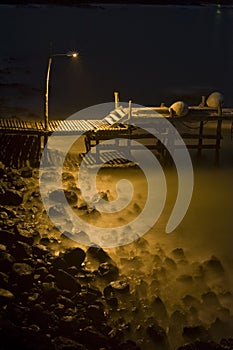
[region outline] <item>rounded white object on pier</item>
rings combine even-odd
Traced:
[[[181,117],[182,117],[187,115],[189,111],[188,106],[185,102],[181,101],[178,101],[174,103],[170,106],[169,111],[173,110],[174,116]]]
[[[207,102],[207,106],[213,108],[218,108],[218,106],[223,104],[224,100],[224,99],[223,95],[219,92],[215,92],[211,93],[207,99],[206,104]]]

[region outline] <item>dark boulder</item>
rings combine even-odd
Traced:
[[[110,281],[114,280],[118,277],[119,271],[116,265],[111,264],[111,263],[106,262],[99,265],[98,272],[100,276],[105,278],[106,280],[110,282]]]
[[[15,225],[14,231],[16,235],[16,239],[19,241],[26,243],[30,245],[32,245],[34,241],[34,235],[30,232],[24,229],[23,229],[17,225],[16,227]]]
[[[32,246],[32,252],[35,258],[36,257],[40,259],[42,259],[45,258],[48,254],[49,256],[49,250],[44,246],[40,244],[36,244]]]
[[[167,320],[168,316],[168,314],[165,306],[163,302],[159,296],[156,296],[153,300],[151,304],[151,307],[155,315],[155,317],[159,320],[163,320],[161,321]]]
[[[103,263],[107,262],[111,260],[110,256],[100,247],[98,246],[90,246],[87,251],[87,255],[95,259],[101,263]]]
[[[2,251],[0,251],[0,270],[3,272],[8,272],[11,268],[15,260],[13,256],[10,254],[6,252]]]
[[[33,174],[33,169],[30,167],[26,167],[22,168],[20,173],[23,178],[31,178]]]
[[[197,326],[192,326],[188,327],[188,326],[183,328],[183,336],[185,340],[194,341],[198,339],[204,341],[208,341],[209,339],[209,334],[207,330],[201,325]]]
[[[0,230],[0,243],[6,245],[8,247],[9,247],[14,244],[15,238],[15,233],[10,231],[2,230]]]
[[[222,265],[220,261],[217,257],[213,256],[211,258],[203,263],[203,266],[205,274],[210,277],[214,276],[215,277],[222,277],[224,274],[224,270]]]
[[[55,338],[53,342],[54,348],[56,350],[86,350],[85,346],[73,340],[62,336],[59,336]]]
[[[58,269],[56,272],[55,276],[56,280],[55,280],[57,285],[60,289],[64,289],[69,290],[73,295],[81,290],[81,286],[75,278],[71,275],[65,271],[61,269]]]
[[[169,346],[167,336],[165,331],[163,328],[156,324],[152,324],[147,327],[147,333],[148,335],[152,340],[155,345],[155,347],[156,349],[167,350],[169,349]]]
[[[14,263],[12,267],[12,275],[13,281],[11,282],[15,282],[17,283],[19,288],[25,290],[26,290],[32,286],[34,279],[34,270],[32,267],[25,263]]]
[[[0,288],[0,304],[1,306],[6,305],[14,300],[15,298],[14,296],[9,290]]]
[[[76,247],[78,248],[71,248],[66,251],[63,255],[63,257],[66,262],[68,266],[74,266],[78,268],[80,268],[81,265],[85,259],[86,255],[86,254],[83,249]]]
[[[22,193],[18,192],[14,190],[5,190],[5,192],[4,193],[0,193],[0,203],[1,205],[18,206],[23,203],[23,197]]]
[[[111,282],[109,286],[113,289],[113,291],[120,293],[125,294],[129,293],[130,288],[129,283],[125,280],[119,280]]]
[[[16,241],[13,246],[10,250],[12,254],[15,258],[18,261],[31,257],[32,253],[32,248],[26,243],[18,241]]]
[[[65,203],[65,198],[70,205],[78,203],[77,202],[78,198],[75,192],[73,191],[69,191],[61,189],[59,189],[52,191],[49,195],[50,200],[51,200],[55,202],[61,203]]]

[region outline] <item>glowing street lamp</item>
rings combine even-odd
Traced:
[[[49,113],[49,86],[50,74],[51,66],[53,59],[53,57],[59,57],[63,56],[73,58],[78,58],[78,54],[79,53],[70,51],[71,52],[63,53],[52,54],[49,56],[48,63],[46,78],[46,82],[45,97],[45,106],[44,125],[44,129],[46,133],[48,131]],[[44,142],[46,145],[47,141],[47,135],[45,135],[45,139]]]

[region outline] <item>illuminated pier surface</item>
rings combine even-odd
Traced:
[[[43,141],[52,134],[56,136],[84,135],[85,146],[87,152],[104,140],[110,140],[116,138],[134,139],[139,141],[144,140],[144,144],[150,149],[157,151],[162,157],[166,157],[167,153],[166,148],[166,139],[171,131],[167,126],[167,122],[162,132],[163,141],[162,143],[151,134],[142,128],[157,130],[159,124],[159,133],[164,120],[168,120],[179,132],[185,143],[187,148],[197,149],[200,154],[203,149],[215,149],[217,156],[221,145],[222,133],[222,123],[226,121],[231,121],[233,126],[233,108],[212,108],[201,106],[188,107],[187,115],[183,116],[176,116],[174,112],[171,108],[164,106],[157,107],[125,108],[119,107],[110,113],[101,120],[50,120],[47,131],[43,122],[28,121],[24,121],[12,119],[0,119],[0,135],[2,147],[0,153],[0,160],[11,165],[22,166],[26,161],[33,165],[38,164],[41,153]],[[107,153],[101,155],[99,151],[85,160],[91,165],[104,159],[108,159],[107,152],[114,151],[114,143],[110,143],[100,148]],[[118,153],[120,159],[121,154],[120,150],[125,148],[125,143],[121,146],[118,140],[117,147]],[[185,147],[174,143],[174,148]],[[111,163],[117,165],[119,165],[119,161]],[[231,128],[231,135],[232,137],[233,128]],[[133,147],[137,150],[137,145]]]

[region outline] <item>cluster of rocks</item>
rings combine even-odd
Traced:
[[[170,349],[189,350],[233,350],[233,340],[228,337],[233,333],[232,303],[233,297],[229,290],[219,293],[208,287],[214,279],[223,284],[224,269],[220,260],[214,256],[200,264],[196,263],[189,264],[182,248],[174,249],[168,256],[159,245],[151,250],[147,239],[140,238],[129,247],[120,247],[111,255],[101,248],[93,245],[88,248],[76,245],[64,234],[56,238],[40,232],[36,218],[40,209],[39,202],[39,195],[36,182],[28,192],[28,182],[33,174],[29,167],[18,171],[1,167],[1,175],[0,218],[0,317],[1,349],[5,350],[12,347],[25,350],[60,350],[83,349],[94,350],[121,349],[166,350]],[[71,204],[78,200],[70,188],[67,198]],[[3,195],[7,191],[14,193],[22,200],[9,201],[14,197]],[[58,201],[61,194],[59,190],[50,194]],[[35,217],[35,221],[25,226],[22,220],[26,221]],[[199,295],[194,291],[198,285]],[[177,305],[168,305],[175,304],[174,299],[177,299]]]
[[[71,248],[56,256],[50,250],[45,239],[39,243],[35,243],[33,237],[27,236],[17,230],[17,226],[11,231],[0,231],[0,297],[1,313],[0,318],[1,340],[1,348],[6,349],[15,346],[20,349],[139,349],[135,342],[128,340],[124,332],[113,328],[110,324],[105,309],[105,303],[114,304],[111,294],[117,290],[124,291],[127,287],[120,281],[115,281],[119,276],[119,271],[109,257],[101,248],[91,247],[86,252],[78,247]],[[96,260],[99,265],[98,269],[91,271],[85,267],[86,254]],[[94,284],[97,278],[102,279],[107,286],[103,292]]]

